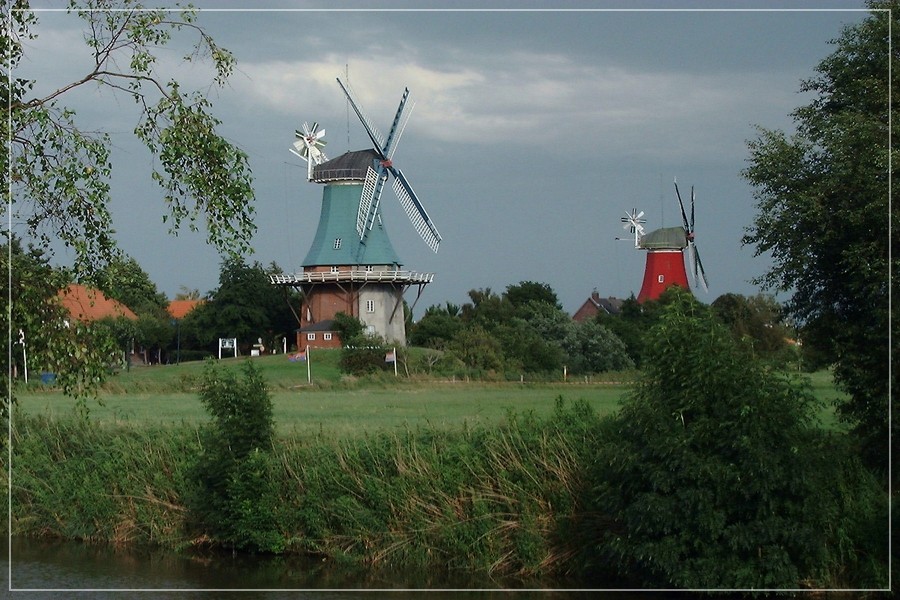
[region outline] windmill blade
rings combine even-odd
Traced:
[[[694,188],[692,185],[691,190],[691,207],[690,226],[689,233],[693,234],[694,230],[695,216],[694,205],[695,201]]]
[[[407,103],[410,93],[408,88],[405,88],[402,98],[383,149],[384,154],[389,161],[393,155],[400,138],[405,128],[415,104],[414,102]]]
[[[677,184],[677,179],[674,184],[677,198],[679,202],[682,217],[685,230],[688,232],[692,231],[689,227],[688,221],[684,206]]]
[[[361,241],[364,241],[368,232],[373,226],[378,214],[380,199],[386,177],[386,170],[382,167],[377,171],[371,167],[367,169],[359,204],[356,229]]]
[[[383,160],[387,159],[383,149],[385,145],[384,139],[368,118],[354,99],[350,91],[338,77],[337,81],[355,112],[362,123],[371,140],[375,146],[375,149]]]
[[[436,253],[442,238],[434,225],[403,174],[399,169],[391,167],[390,170],[394,176],[392,183],[393,189],[411,222],[414,228],[426,244]]]
[[[693,249],[693,269],[695,276],[695,280],[699,282],[705,291],[708,292],[708,283],[702,263],[700,259],[699,253],[694,244],[690,244]]]

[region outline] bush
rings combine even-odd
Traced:
[[[858,528],[842,528],[835,522],[866,508],[864,499],[878,488],[857,470],[846,471],[846,461],[837,456],[823,462],[820,458],[827,444],[821,431],[813,426],[814,399],[804,386],[768,368],[748,354],[706,308],[686,292],[664,309],[659,322],[650,332],[644,376],[608,427],[598,454],[595,490],[599,505],[612,519],[600,536],[600,551],[643,585],[694,588],[794,588],[829,577],[830,565],[843,561],[835,555],[838,537],[842,553],[859,543]]]
[[[274,424],[271,399],[258,367],[251,360],[244,363],[244,377],[240,380],[233,371],[208,363],[200,385],[201,402],[215,420],[200,433],[203,449],[189,473],[190,486],[187,503],[196,526],[208,531],[214,540],[235,548],[257,551],[280,552],[284,547],[283,536],[279,533],[273,471],[272,445],[274,437]]]
[[[387,348],[384,342],[380,337],[371,335],[359,335],[350,339],[342,349],[339,360],[339,367],[342,372],[357,376],[369,375],[388,368],[385,360]]]

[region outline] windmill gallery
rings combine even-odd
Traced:
[[[393,157],[413,106],[409,90],[405,89],[386,139],[376,128],[349,87],[338,78],[337,82],[372,142],[373,148],[348,152],[330,160],[323,152],[325,131],[319,124],[304,122],[290,151],[307,162],[307,181],[324,185],[318,227],[299,273],[270,276],[271,284],[295,288],[301,293],[302,302],[295,316],[299,324],[296,343],[299,351],[311,346],[339,347],[341,343],[334,326],[334,317],[341,312],[359,319],[369,332],[400,345],[406,344],[403,298],[408,288],[417,287],[416,302],[420,298],[424,287],[433,280],[434,274],[405,270],[388,237],[379,206],[384,185],[390,178],[392,188],[414,228],[428,247],[437,252],[442,238],[403,172],[394,165]],[[656,299],[668,287],[676,285],[689,289],[683,254],[687,249],[693,280],[707,289],[706,277],[694,243],[694,192],[692,187],[690,220],[687,216],[676,182],[675,187],[684,226],[657,229],[644,236],[643,215],[634,209],[623,218],[624,227],[634,234],[635,248],[647,250],[647,258],[639,302]]]

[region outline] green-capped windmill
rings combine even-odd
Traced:
[[[297,133],[292,152],[308,162],[308,180],[324,185],[319,223],[311,246],[302,264],[302,272],[293,275],[272,277],[272,283],[296,287],[302,292],[303,302],[299,314],[298,349],[314,346],[336,346],[340,344],[332,326],[333,317],[340,312],[359,318],[369,331],[397,344],[406,344],[403,295],[410,286],[418,286],[417,300],[426,284],[432,282],[433,274],[404,270],[387,234],[381,216],[380,201],[385,182],[390,179],[393,190],[417,232],[433,251],[437,252],[441,237],[402,171],[393,164],[393,156],[412,108],[406,88],[386,139],[379,133],[353,96],[351,89],[338,79],[338,83],[373,143],[373,148],[349,152],[330,160],[324,154],[324,131],[315,123],[310,127],[306,122]]]

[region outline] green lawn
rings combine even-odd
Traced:
[[[511,410],[521,414],[532,411],[539,416],[550,414],[559,396],[568,401],[584,399],[600,414],[614,413],[628,388],[626,383],[488,383],[453,381],[422,381],[396,380],[389,374],[370,381],[349,381],[341,377],[337,364],[338,351],[318,351],[313,354],[311,370],[314,385],[307,384],[306,363],[288,361],[283,355],[255,359],[272,391],[276,424],[280,435],[317,433],[346,437],[383,430],[403,430],[426,426],[445,428],[494,424],[503,421]],[[208,418],[194,389],[204,363],[186,363],[175,366],[136,367],[112,376],[97,401],[87,403],[92,418],[100,422],[125,422],[140,425],[161,426],[204,423]],[[27,413],[63,417],[72,414],[76,402],[58,391],[39,386],[18,392],[19,409]],[[818,372],[811,376],[812,392],[827,405],[822,412],[822,426],[834,428],[833,399],[840,395],[833,387],[829,372]],[[225,365],[239,367],[245,359],[222,360]]]
[[[380,430],[405,430],[427,425],[439,428],[497,423],[505,418],[510,409],[520,414],[531,410],[537,415],[550,414],[559,395],[570,401],[581,399],[588,401],[599,414],[615,411],[624,390],[622,386],[548,385],[541,386],[458,384],[447,383],[428,386],[420,385],[383,389],[324,390],[305,388],[290,391],[279,390],[273,391],[274,415],[280,434],[320,432],[344,437]],[[92,419],[102,422],[120,421],[148,425],[197,424],[208,419],[195,393],[129,393],[101,396],[102,405],[90,400],[88,405]],[[18,396],[20,409],[31,414],[41,413],[58,417],[72,414],[74,401],[58,392],[33,392]]]

